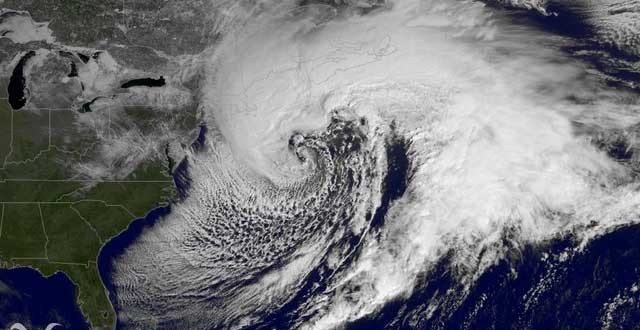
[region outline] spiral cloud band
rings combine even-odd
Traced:
[[[638,220],[640,205],[635,169],[617,161],[592,142],[593,133],[625,130],[638,109],[628,92],[610,89],[596,74],[588,75],[584,64],[560,50],[570,41],[516,22],[473,1],[405,0],[388,3],[360,3],[344,7],[318,3],[267,3],[248,8],[240,4],[225,4],[229,17],[221,41],[201,56],[205,71],[198,96],[207,131],[202,148],[192,148],[187,155],[189,186],[187,197],[171,206],[171,212],[151,226],[114,263],[113,282],[120,323],[137,328],[173,327],[190,329],[239,328],[253,326],[284,309],[288,327],[315,329],[339,328],[376,312],[390,302],[410,296],[420,275],[433,269],[442,258],[448,257],[462,288],[472,286],[477,277],[502,258],[525,245],[573,234],[582,243],[615,227]],[[449,300],[464,299],[464,289]],[[433,311],[444,300],[433,300]]]

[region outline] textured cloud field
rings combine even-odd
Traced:
[[[336,328],[373,312],[386,303],[411,292],[418,274],[426,271],[444,256],[453,256],[456,276],[467,285],[512,249],[572,233],[585,241],[618,225],[638,221],[640,199],[633,164],[619,162],[597,146],[593,139],[629,129],[638,122],[637,98],[630,92],[611,88],[585,64],[561,50],[571,45],[571,39],[519,24],[505,14],[474,1],[403,1],[388,2],[362,16],[363,9],[340,10],[325,4],[268,3],[250,8],[229,6],[230,23],[221,42],[204,54],[205,74],[198,99],[208,128],[205,148],[188,151],[189,196],[172,206],[172,212],[147,230],[114,264],[114,280],[121,324],[135,327],[177,326],[191,328],[237,328],[254,324],[292,299],[301,289],[306,277],[322,268],[322,287],[301,298],[295,328]],[[387,204],[382,221],[374,221],[388,191],[389,174],[396,157],[389,149],[400,144],[410,166],[404,178],[407,188]],[[601,39],[614,45],[637,45],[637,36],[608,35]],[[544,2],[511,2],[554,16]],[[629,148],[636,146],[633,134],[625,134]],[[595,23],[612,26],[603,19],[593,18]]]

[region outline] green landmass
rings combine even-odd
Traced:
[[[3,204],[2,217],[2,230],[0,233],[0,254],[8,259],[19,258],[46,258],[46,237],[43,231],[43,222],[39,210],[37,206],[22,204]]]
[[[123,180],[104,182],[87,182],[71,178],[67,167],[86,156],[95,143],[90,136],[71,136],[64,123],[68,123],[72,112],[46,111],[42,112],[12,111],[4,100],[0,100],[0,267],[29,266],[39,271],[46,277],[58,272],[64,272],[76,286],[77,303],[93,329],[113,329],[116,317],[98,273],[97,258],[101,247],[113,237],[124,230],[136,218],[143,216],[152,209],[167,202],[175,196],[175,190],[164,161],[158,160],[145,163]]]

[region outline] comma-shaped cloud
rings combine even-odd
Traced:
[[[19,323],[15,323],[11,325],[10,330],[27,330],[27,329],[23,324]]]
[[[18,322],[12,324],[9,330],[28,330],[24,325]],[[53,330],[55,327],[60,326],[62,325],[58,323],[49,323],[45,329],[46,330]]]

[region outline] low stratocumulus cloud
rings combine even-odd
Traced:
[[[115,281],[122,322],[148,328],[166,322],[201,328],[238,327],[256,322],[256,314],[273,312],[301,285],[303,277],[322,264],[331,270],[324,290],[306,298],[306,318],[296,325],[301,328],[334,328],[372,313],[391,300],[411,293],[416,277],[452,251],[462,282],[469,283],[506,253],[505,234],[516,246],[572,233],[584,241],[615,226],[637,220],[640,207],[632,170],[608,156],[578,130],[604,123],[606,130],[625,129],[635,106],[619,102],[629,95],[611,90],[594,75],[585,74],[585,65],[559,50],[570,42],[515,23],[477,2],[425,1],[405,0],[386,4],[364,16],[356,10],[343,12],[324,4],[296,7],[291,2],[273,5],[249,22],[234,21],[221,43],[207,52],[199,102],[209,131],[206,152],[188,152],[189,174],[192,180],[188,198],[174,205],[172,213],[147,230],[115,263]],[[410,147],[411,173],[404,195],[391,203],[382,227],[372,228],[369,213],[380,205],[389,136],[401,136]],[[544,10],[545,1],[510,1],[511,5]],[[345,243],[350,235],[358,238],[357,254]]]

